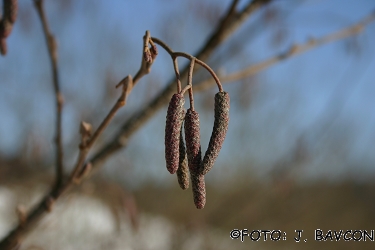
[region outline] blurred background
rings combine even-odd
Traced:
[[[375,59],[375,22],[367,25],[359,34],[314,48],[304,53],[282,60],[258,73],[235,82],[226,82],[224,88],[231,96],[230,126],[224,145],[213,169],[206,175],[207,203],[202,211],[194,207],[191,189],[182,192],[176,180],[165,168],[164,151],[164,137],[166,106],[131,136],[125,148],[114,154],[94,176],[57,203],[56,207],[28,237],[21,249],[284,249],[317,249],[373,249],[375,242],[314,242],[314,230],[375,230],[375,152]],[[161,0],[129,1],[88,1],[57,0],[44,2],[51,30],[58,42],[60,84],[65,100],[63,112],[63,138],[67,171],[71,169],[78,154],[80,120],[88,122],[96,128],[120,95],[114,86],[128,74],[135,75],[141,63],[142,38],[146,30],[169,45],[173,50],[196,54],[213,32],[230,5],[231,0],[183,1]],[[16,224],[15,206],[22,204],[26,209],[37,203],[53,182],[55,109],[51,68],[41,24],[31,0],[19,0],[19,17],[8,40],[8,54],[0,60],[0,239]],[[322,37],[359,22],[375,10],[375,3],[367,0],[287,0],[275,0],[254,13],[224,43],[217,47],[207,62],[222,77],[284,53],[294,44],[306,43],[309,39]],[[121,110],[95,146],[93,153],[112,140],[118,129],[128,118],[148,105],[174,77],[173,65],[168,54],[159,47],[159,54],[149,75],[143,78],[132,92],[125,108]],[[196,110],[200,113],[202,152],[206,150],[212,129],[214,95],[218,90],[214,87],[195,94]],[[253,242],[247,237],[244,242],[230,239],[229,232],[235,228],[280,230],[286,233],[286,241]],[[210,77],[204,70],[198,70],[193,76],[193,86]],[[296,243],[294,230],[303,230],[308,242]],[[178,59],[181,70],[189,63],[186,59]],[[242,9],[249,1],[241,0],[237,10]]]

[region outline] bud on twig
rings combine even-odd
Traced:
[[[201,152],[200,137],[200,133],[199,114],[195,111],[190,108],[189,108],[185,117],[184,128],[185,126],[185,136],[187,152],[188,160],[189,167],[190,171],[197,173],[199,169],[201,162]]]
[[[200,168],[201,174],[205,175],[213,166],[216,159],[220,151],[226,135],[228,129],[229,119],[229,113],[230,101],[229,94],[225,92],[218,92],[215,96],[215,118],[213,130],[209,143],[208,147],[202,162],[202,166]]]
[[[92,131],[92,127],[89,123],[82,121],[80,125],[81,142],[80,146],[83,147],[81,148],[86,147],[86,146],[91,136]]]
[[[183,107],[185,100],[181,94],[174,94],[171,99],[168,108],[166,120],[165,137],[165,153],[166,165],[169,172],[173,174],[177,171],[179,164],[179,153],[180,135],[181,125],[184,117],[185,111],[184,113]]]
[[[144,59],[147,63],[151,63],[152,61],[152,57],[150,52],[147,48],[147,52],[146,50],[143,54]]]
[[[181,126],[180,135],[179,154],[179,165],[176,175],[177,173],[178,182],[180,186],[183,190],[186,190],[189,186],[189,173],[187,160],[187,156],[184,142],[183,138],[182,129],[182,124]]]
[[[152,54],[156,56],[157,54],[158,56],[158,50],[156,45],[154,44],[152,44],[150,50]]]

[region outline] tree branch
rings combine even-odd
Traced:
[[[59,198],[75,184],[79,184],[84,177],[88,176],[92,169],[92,165],[89,161],[84,165],[87,155],[97,139],[99,137],[110,122],[116,113],[121,107],[125,106],[127,98],[134,86],[134,83],[130,75],[119,82],[116,87],[122,86],[122,92],[119,98],[92,136],[91,135],[91,125],[83,122],[82,121],[80,130],[82,137],[81,143],[79,147],[80,152],[77,161],[69,178],[66,182],[62,182],[59,186],[55,185],[47,195],[43,198],[41,202],[32,209],[29,213],[22,216],[22,221],[19,221],[18,226],[11,231],[5,238],[0,241],[0,250],[14,250],[18,249],[23,239],[46,214],[51,211],[55,201]],[[146,63],[142,62],[140,70],[137,73],[137,78],[138,80],[149,72],[157,53],[155,48],[150,51],[151,59],[148,59]],[[150,40],[149,32],[147,30],[144,40],[144,44],[148,44]],[[141,61],[146,61],[144,56]]]
[[[58,56],[57,49],[57,45],[56,41],[49,28],[48,22],[44,11],[43,4],[43,0],[33,0],[38,14],[41,21],[48,49],[51,64],[52,68],[53,80],[53,84],[55,96],[56,108],[56,115],[55,136],[54,140],[56,145],[55,146],[55,153],[56,161],[55,159],[56,171],[56,176],[55,185],[58,186],[62,185],[64,172],[63,159],[62,134],[62,116],[63,100],[63,96],[60,90],[59,78],[57,60]]]
[[[305,43],[301,44],[297,44],[293,45],[290,49],[278,55],[272,57],[261,62],[234,73],[224,76],[220,77],[222,82],[225,83],[234,82],[245,78],[255,74],[281,61],[308,51],[319,46],[325,45],[325,44],[336,41],[341,40],[345,38],[359,34],[366,26],[375,20],[375,11],[356,24],[333,33],[327,35],[320,38],[310,39]],[[200,83],[195,85],[194,90],[197,91],[202,91],[206,89],[211,87],[215,82],[210,78]]]

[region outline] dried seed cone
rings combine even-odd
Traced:
[[[18,9],[18,5],[17,0],[4,0],[4,4],[3,6],[4,12],[3,10],[4,15],[4,19],[5,19],[9,20],[12,23],[14,23],[16,20]]]
[[[174,94],[171,99],[169,104],[166,118],[165,139],[165,153],[166,165],[169,172],[173,174],[177,171],[179,164],[179,155],[180,133],[181,127],[185,112],[183,109],[184,101],[185,103],[183,96],[179,94]]]
[[[185,128],[185,136],[187,152],[189,169],[193,172],[197,172],[200,166],[201,162],[201,155],[200,134],[200,130],[199,115],[196,111],[189,109],[188,108],[185,118],[184,126]]]
[[[218,92],[215,96],[215,117],[212,135],[211,136],[207,150],[203,159],[202,164],[200,168],[201,174],[205,175],[212,168],[217,157],[220,151],[222,146],[228,129],[229,119],[229,113],[230,101],[229,94],[225,92]]]
[[[206,201],[206,193],[205,184],[204,175],[199,174],[191,172],[191,176],[192,184],[193,195],[194,203],[197,209],[201,209],[204,208]]]
[[[187,159],[186,151],[182,133],[182,129],[181,127],[180,135],[179,154],[179,166],[177,172],[178,184],[179,182],[180,187],[184,190],[188,189],[189,185],[189,173]]]

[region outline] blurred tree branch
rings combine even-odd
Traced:
[[[243,69],[234,73],[222,76],[219,77],[223,83],[235,82],[260,72],[281,61],[308,51],[312,49],[326,44],[332,42],[344,39],[358,34],[369,24],[375,20],[375,12],[373,12],[357,23],[351,26],[338,31],[327,35],[320,38],[311,38],[305,43],[292,45],[290,49],[278,55],[272,57],[261,62]],[[195,90],[202,91],[206,89],[211,87],[215,83],[211,78],[195,85]]]
[[[60,90],[59,77],[58,67],[57,58],[58,60],[57,43],[55,38],[51,33],[45,13],[43,6],[43,0],[34,0],[34,4],[42,24],[42,26],[46,41],[52,68],[53,80],[53,85],[55,94],[56,108],[56,113],[55,136],[54,140],[56,145],[55,146],[55,153],[56,161],[55,159],[56,174],[56,178],[55,183],[56,187],[62,186],[64,172],[63,159],[62,133],[62,111],[64,99],[62,94]]]

